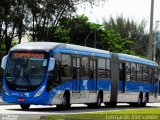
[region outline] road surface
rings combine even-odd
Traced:
[[[41,117],[47,115],[61,114],[60,115],[66,114],[87,113],[99,111],[115,111],[125,109],[144,109],[142,108],[131,107],[127,104],[117,104],[119,105],[115,108],[106,108],[103,104],[102,107],[99,109],[90,109],[85,106],[87,105],[76,104],[74,105],[72,105],[71,109],[66,111],[57,110],[55,106],[38,106],[32,105],[28,111],[21,110],[20,106],[18,105],[0,105],[0,120],[6,120],[5,118],[9,117],[13,119],[14,120],[40,120]],[[146,108],[160,108],[160,103],[148,103]]]

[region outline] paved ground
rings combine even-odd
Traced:
[[[14,117],[15,119],[13,120],[40,120],[40,119],[42,116],[58,114],[62,115],[67,114],[74,114],[79,113],[77,114],[85,113],[89,113],[99,111],[117,111],[125,109],[131,110],[132,109],[144,109],[143,107],[139,108],[135,107],[131,107],[127,104],[117,104],[119,105],[115,108],[107,108],[103,105],[100,109],[90,109],[85,106],[87,105],[78,104],[74,104],[76,105],[72,105],[71,109],[66,111],[63,111],[57,110],[55,106],[38,106],[32,105],[30,109],[28,111],[20,110],[22,109],[18,106],[20,105],[1,105],[0,108],[0,120],[7,120],[2,117],[13,119]],[[144,108],[160,108],[160,103],[153,103],[151,104],[147,104],[147,107]],[[2,118],[4,119],[1,119]]]
[[[0,95],[0,120],[6,120],[7,117],[8,118],[13,119],[14,117],[14,120],[40,120],[41,117],[44,116],[48,115],[61,114],[61,115],[66,114],[87,113],[99,111],[115,111],[125,109],[144,109],[142,108],[131,107],[127,104],[117,104],[119,105],[115,108],[106,108],[103,104],[102,107],[99,109],[90,109],[85,106],[87,105],[79,104],[72,105],[72,106],[70,110],[64,111],[57,110],[55,106],[38,106],[32,105],[29,111],[27,111],[21,110],[20,106],[18,105],[12,105],[4,104],[3,105],[2,100]],[[148,106],[144,108],[160,108],[160,102],[158,103],[150,103],[146,105]],[[8,120],[10,119],[7,119]]]

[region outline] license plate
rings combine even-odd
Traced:
[[[26,100],[23,98],[18,98],[17,101],[20,102],[24,102]]]

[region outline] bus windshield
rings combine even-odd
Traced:
[[[44,54],[32,53],[12,53],[9,59],[6,70],[6,82],[8,86],[11,90],[25,91],[29,91],[37,89],[42,82],[44,81],[47,65],[47,59],[45,59],[45,55]]]

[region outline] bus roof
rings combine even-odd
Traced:
[[[111,54],[109,51],[107,51],[98,49],[87,47],[76,45],[62,43],[52,42],[29,42],[27,43],[19,44],[12,48],[10,51],[40,51],[49,52],[53,51],[53,50],[58,52],[59,51],[63,51],[73,53],[77,53],[77,52],[81,53],[88,52],[91,54],[94,53],[94,56],[102,56],[104,57],[109,56],[110,58]],[[136,56],[130,55],[119,53],[118,52],[118,56],[120,60],[122,60],[130,62],[140,63],[149,65],[153,66],[157,66],[159,65],[154,62],[146,59],[141,58]]]
[[[141,64],[139,63],[153,66],[158,66],[158,64],[154,62],[147,59],[141,58],[137,56],[129,55],[121,53],[118,53],[118,56],[120,60],[131,62],[137,63]]]
[[[30,50],[36,51],[40,51],[49,52],[53,50],[60,50],[58,49],[71,50],[81,51],[88,52],[98,53],[105,54],[110,54],[110,52],[108,51],[106,51],[98,49],[86,47],[77,45],[67,44],[63,43],[51,42],[27,42],[29,43],[25,43],[19,44],[12,48],[11,51],[32,51]]]
[[[11,51],[32,51],[30,50],[36,51],[40,51],[49,52],[54,49],[58,47],[58,46],[62,46],[66,44],[62,43],[50,42],[27,42],[29,43],[25,43],[19,44],[12,48]]]

